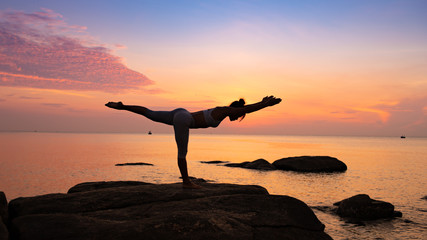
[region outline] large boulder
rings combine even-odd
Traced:
[[[336,158],[327,156],[301,156],[297,157],[289,157],[276,160],[273,164],[277,169],[286,170],[296,171],[301,172],[342,172],[347,170],[347,166],[341,161]]]
[[[383,218],[401,217],[402,215],[400,212],[394,211],[394,206],[390,203],[382,201],[371,199],[369,195],[363,194],[359,194],[354,196],[333,204],[338,207],[337,212],[340,216],[344,217],[360,219],[365,220],[371,220]]]
[[[7,211],[7,201],[6,197],[4,193],[0,191],[0,240],[7,240],[8,238],[8,231],[6,226],[7,220],[8,222]]]
[[[225,164],[225,166],[232,167],[238,167],[250,169],[265,170],[274,170],[276,169],[275,166],[274,166],[266,160],[264,159],[258,159],[251,162],[246,161],[246,162],[239,163],[235,163]]]
[[[90,184],[86,192],[81,186],[78,192],[63,194],[54,194],[25,198],[14,199],[9,204],[9,209],[11,221],[11,232],[15,239],[103,239],[107,240],[136,239],[255,239],[331,239],[324,231],[324,226],[317,218],[309,207],[300,200],[287,196],[269,195],[266,189],[259,186],[224,184],[201,183],[203,189],[183,189],[181,183],[175,184],[147,184],[93,189]]]

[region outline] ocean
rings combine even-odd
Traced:
[[[282,136],[191,134],[187,159],[190,176],[222,183],[247,184],[263,185],[271,194],[288,195],[303,201],[312,208],[316,215],[326,226],[325,232],[335,239],[427,239],[427,200],[421,198],[427,195],[427,138],[372,137],[298,136]],[[9,201],[15,198],[52,193],[64,193],[71,187],[81,182],[100,181],[118,181],[131,180],[155,183],[171,183],[180,181],[176,158],[177,152],[173,134],[111,134],[15,132],[11,133],[0,133],[0,191],[4,191]],[[346,163],[348,170],[343,173],[299,173],[287,171],[264,171],[225,167],[220,164],[216,165],[200,163],[203,161],[221,160],[236,163],[263,158],[270,162],[287,156],[322,155],[335,157]],[[350,223],[333,214],[319,210],[324,206],[329,206],[338,201],[362,193],[368,194],[372,198],[393,203],[395,210],[403,212],[403,218],[368,221],[363,224]],[[115,166],[116,163],[141,162],[154,164],[152,166]]]

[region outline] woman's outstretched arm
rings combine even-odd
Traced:
[[[242,107],[228,107],[224,108],[224,111],[225,117],[232,115],[237,116],[241,116],[245,114],[257,111],[262,109],[266,107],[273,106],[281,102],[282,100],[281,98],[277,98],[273,96],[266,96],[268,97],[264,97],[262,101],[253,104],[249,104]]]

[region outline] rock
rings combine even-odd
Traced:
[[[254,169],[263,170],[275,170],[276,168],[266,160],[264,159],[258,159],[256,160],[248,163],[244,165],[244,168]]]
[[[189,177],[189,178],[192,182],[197,184],[202,183],[211,182],[215,182],[212,180],[206,180],[202,178],[198,178],[190,176]],[[179,179],[182,179],[182,177],[179,177]]]
[[[107,188],[122,187],[134,186],[152,184],[150,183],[143,182],[137,181],[111,181],[107,182],[104,181],[100,182],[91,182],[81,183],[74,186],[68,190],[68,193],[90,191]]]
[[[7,204],[7,199],[5,193],[0,191],[0,222],[2,222],[6,223],[8,221]]]
[[[201,163],[210,164],[217,164],[226,163],[229,161],[225,161],[216,160],[212,161],[200,161]]]
[[[8,232],[6,225],[6,224],[8,220],[7,201],[6,197],[4,193],[0,191],[0,240],[5,240],[9,239],[8,236],[9,235]]]
[[[233,163],[229,164],[225,164],[225,166],[232,167],[238,167],[251,169],[264,170],[275,170],[276,168],[266,160],[264,159],[258,159],[256,160],[251,162]]]
[[[402,212],[398,211],[394,211],[393,214],[392,218],[393,217],[395,218],[398,217],[402,217],[403,216]]]
[[[145,184],[139,185],[101,188],[65,194],[54,194],[25,198],[18,198],[11,201],[9,205],[9,210],[11,221],[11,232],[18,240],[29,239],[35,240],[42,239],[112,239],[116,240],[127,239],[192,239],[196,240],[215,239],[332,239],[324,231],[324,226],[306,204],[299,200],[288,196],[269,195],[266,189],[259,186],[245,185],[202,183],[203,189],[182,189],[182,183],[174,184]],[[89,186],[94,184],[79,184]]]
[[[335,158],[327,156],[300,156],[298,157],[293,157],[283,158],[275,161],[273,164],[277,169],[284,170],[289,170],[301,172],[341,172],[347,170],[347,166],[341,161]]]
[[[347,167],[344,163],[337,159],[332,157],[324,156],[303,156],[299,157],[292,157],[284,158],[277,160],[271,164],[265,159],[260,159],[250,162],[246,161],[241,163],[232,163],[226,164],[223,166],[232,167],[236,167],[252,169],[265,170],[274,170],[278,169],[283,170],[289,170],[303,172],[339,172],[346,171]]]
[[[0,222],[0,240],[8,240],[9,238],[8,230],[7,229],[6,225],[2,222]]]
[[[246,162],[238,163],[232,163],[226,164],[223,166],[232,167],[239,167],[243,168],[246,164],[251,163],[248,161],[244,161]]]
[[[117,166],[129,166],[144,165],[153,166],[153,164],[140,162],[136,162],[138,163],[121,163],[114,165]]]
[[[338,207],[337,212],[340,216],[360,219],[367,220],[371,220],[383,218],[389,218],[401,216],[401,212],[394,212],[394,206],[390,203],[386,202],[372,199],[368,195],[364,194],[359,194],[354,196],[333,204]]]

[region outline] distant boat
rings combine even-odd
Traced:
[[[152,135],[152,132],[150,131],[149,130],[148,135]]]
[[[402,139],[407,137],[403,135],[399,138],[403,138]]]

